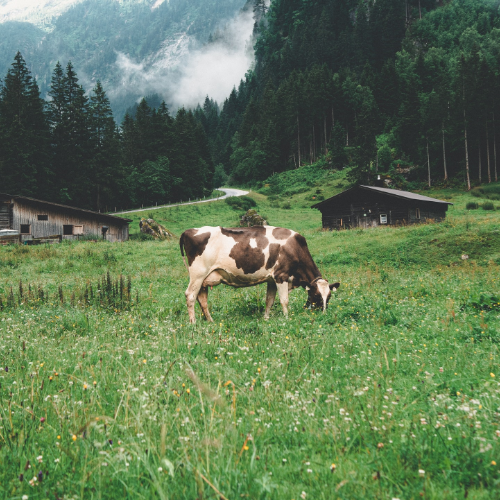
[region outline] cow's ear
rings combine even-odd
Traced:
[[[330,291],[331,290],[336,290],[340,287],[340,283],[336,282],[338,283],[329,284]]]

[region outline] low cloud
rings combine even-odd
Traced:
[[[207,95],[219,102],[223,102],[229,95],[233,87],[237,85],[251,67],[253,62],[252,34],[253,26],[252,11],[240,13],[227,24],[216,37],[217,41],[200,47],[195,40],[185,33],[181,33],[164,43],[164,47],[156,54],[141,62],[134,61],[125,54],[118,53],[116,63],[120,81],[115,91],[109,96],[113,99],[127,95],[145,96],[156,93],[162,96],[171,108],[175,109],[182,106],[195,107],[198,103],[202,103]]]

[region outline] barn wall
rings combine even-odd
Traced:
[[[0,199],[0,229],[10,229],[12,222],[12,209],[11,205],[10,200],[6,201]]]
[[[126,241],[128,238],[128,223],[118,224],[108,221],[99,220],[97,215],[66,211],[62,208],[31,204],[21,200],[15,200],[13,210],[12,225],[12,229],[21,230],[21,225],[30,225],[30,235],[22,235],[22,240],[29,240],[35,238],[46,237],[56,235],[62,235],[63,239],[78,239],[82,236],[87,237],[91,237],[102,238],[101,227],[106,226],[110,227],[105,238],[110,241]],[[63,235],[63,225],[83,226],[83,232],[81,236],[77,235]],[[38,220],[39,215],[47,216],[47,220]]]
[[[357,227],[367,228],[382,225],[380,215],[387,215],[387,225],[395,225],[421,223],[431,219],[437,221],[441,221],[446,217],[447,205],[437,203],[391,197],[380,193],[361,190],[355,193],[346,193],[346,197],[340,196],[322,205],[320,209],[322,213],[322,224],[325,229],[347,229]],[[420,217],[418,217],[418,209]]]

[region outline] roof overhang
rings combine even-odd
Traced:
[[[348,193],[359,189],[368,191],[387,195],[399,199],[411,201],[419,201],[429,203],[439,203],[447,205],[453,205],[453,203],[425,196],[415,193],[392,189],[375,187],[375,186],[358,185],[320,202],[310,207],[318,210],[319,209],[336,198],[343,197]]]
[[[111,215],[70,206],[46,201],[18,195],[12,195],[5,193],[0,193],[0,198],[3,197],[9,198],[13,200],[21,201],[48,208],[52,208],[58,210],[63,210],[89,217],[96,218],[117,224],[129,224],[134,220]]]

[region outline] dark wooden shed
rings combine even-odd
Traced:
[[[382,225],[414,224],[431,220],[440,221],[445,218],[448,207],[452,203],[405,191],[371,186],[359,185],[312,206],[312,207],[321,211],[323,229],[347,229],[357,227],[367,228]]]
[[[78,239],[82,237],[88,237],[103,238],[103,227],[105,231],[105,238],[110,241],[128,241],[130,220],[114,216],[22,196],[0,193],[0,235],[2,230],[13,230],[19,233],[18,241],[28,241],[46,238],[65,239]],[[8,239],[15,239],[10,234]]]

